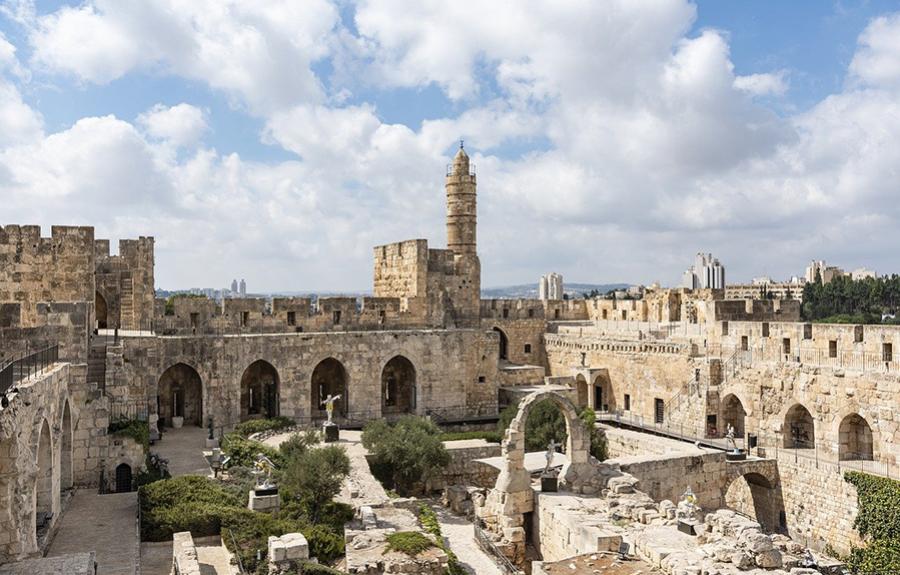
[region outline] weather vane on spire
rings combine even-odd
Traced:
[[[464,140],[462,139],[460,139],[460,149],[464,149]]]

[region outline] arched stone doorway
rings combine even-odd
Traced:
[[[95,292],[95,317],[98,329],[107,329],[108,325],[108,308],[106,300],[99,292]]]
[[[733,426],[735,433],[735,437],[739,439],[745,437],[745,427],[746,412],[740,399],[735,394],[729,394],[722,400],[722,426],[721,433],[724,435],[727,431],[729,425]]]
[[[786,414],[783,428],[784,444],[784,448],[810,449],[814,447],[815,443],[815,438],[814,421],[809,411],[802,404],[795,404],[790,408]]]
[[[73,488],[73,468],[72,464],[73,448],[73,425],[70,406],[68,401],[65,402],[64,412],[62,426],[62,438],[60,460],[60,488],[63,490]]]
[[[577,405],[580,407],[588,406],[589,400],[589,395],[588,384],[583,374],[577,374],[575,380],[576,387]]]
[[[594,409],[598,412],[603,412],[614,411],[616,408],[616,401],[611,382],[608,376],[601,374],[596,377],[593,384],[594,402]]]
[[[382,398],[382,416],[414,413],[416,408],[416,370],[411,361],[402,355],[398,355],[389,360],[382,370],[381,380]]]
[[[269,363],[263,360],[257,360],[247,367],[241,378],[241,408],[240,421],[256,418],[268,418],[277,416],[279,412],[279,377],[276,369]]]
[[[37,532],[48,526],[52,516],[54,495],[53,490],[52,444],[50,426],[44,418],[41,428],[36,456],[37,471],[35,481],[35,527]]]
[[[314,369],[311,379],[311,419],[323,419],[327,417],[326,408],[321,402],[330,395],[342,395],[334,404],[334,415],[346,418],[349,412],[348,384],[349,378],[346,370],[341,362],[334,358],[330,357],[321,361]]]
[[[733,480],[727,487],[725,493],[725,503],[726,507],[750,517],[759,523],[767,533],[779,532],[779,512],[781,507],[777,490],[770,480],[758,473],[748,473]]]
[[[866,420],[858,414],[852,413],[843,418],[839,426],[839,460],[874,460],[874,447],[873,434],[871,428]]]
[[[509,357],[508,352],[509,342],[508,338],[506,334],[503,330],[498,327],[494,327],[493,331],[497,332],[499,336],[499,350],[498,354],[499,360],[504,361],[508,361]]]
[[[115,487],[116,493],[123,493],[132,491],[133,481],[133,475],[132,468],[126,463],[122,463],[116,467],[115,474]]]
[[[192,367],[183,363],[178,363],[165,370],[159,379],[158,388],[158,407],[159,421],[161,425],[171,427],[173,418],[182,417],[184,425],[203,426],[202,391],[202,381],[197,371]]]

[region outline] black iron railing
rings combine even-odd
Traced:
[[[483,524],[480,519],[475,522],[474,529],[474,534],[476,542],[483,551],[488,554],[506,575],[524,575],[524,572],[514,565],[491,540],[490,536],[484,530]]]
[[[34,352],[10,362],[0,370],[0,395],[4,394],[21,381],[29,378],[37,374],[58,361],[58,345],[54,345],[35,352]]]

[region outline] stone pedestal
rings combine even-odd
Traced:
[[[339,437],[339,428],[337,424],[331,423],[323,423],[324,442],[327,443],[334,442],[338,441]]]
[[[558,478],[553,476],[541,476],[541,492],[558,492]]]
[[[726,452],[726,461],[742,461],[746,460],[747,456],[746,452],[740,450],[736,452],[734,451],[730,451]]]
[[[277,488],[269,489],[254,489],[249,492],[249,497],[248,508],[253,511],[274,513],[280,511],[280,497]]]
[[[172,417],[171,420],[172,426],[174,429],[178,429],[182,428],[183,424],[183,417]]]
[[[206,448],[209,449],[215,449],[219,448],[219,440],[217,439],[211,439],[207,438],[206,441]]]
[[[268,556],[270,565],[277,566],[289,562],[298,562],[310,559],[308,543],[305,537],[300,533],[288,533],[280,537],[270,536],[268,540]]]
[[[696,535],[696,527],[699,523],[699,521],[692,519],[678,519],[677,526],[679,531],[692,536]]]

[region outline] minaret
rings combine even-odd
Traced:
[[[446,177],[447,215],[446,223],[447,229],[447,248],[459,255],[466,254],[477,255],[476,239],[477,217],[476,194],[476,178],[474,171],[470,171],[469,158],[465,151],[461,139],[460,148],[455,157]]]

